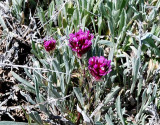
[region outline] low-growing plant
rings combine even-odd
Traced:
[[[160,80],[159,69],[159,41],[158,12],[160,5],[160,1],[159,0],[152,2],[153,1],[133,0],[128,1],[126,0],[84,0],[70,1],[56,0],[51,2],[47,11],[40,8],[37,9],[37,15],[41,24],[40,28],[46,36],[41,42],[32,41],[32,53],[35,55],[32,57],[33,67],[24,69],[29,79],[29,82],[15,74],[17,73],[12,72],[13,76],[23,83],[18,86],[34,95],[29,94],[25,95],[26,100],[33,105],[36,105],[37,111],[30,110],[29,114],[32,119],[39,124],[44,124],[51,123],[58,116],[64,117],[60,119],[65,124],[83,124],[81,123],[102,125],[106,123],[110,125],[116,124],[129,125],[135,125],[151,123],[158,124],[159,116],[157,109],[159,105],[159,84]],[[43,112],[47,117],[47,119],[42,120],[38,113],[39,112]],[[147,8],[148,7],[153,7],[153,9]]]

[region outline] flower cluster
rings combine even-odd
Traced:
[[[92,40],[94,36],[91,33],[90,35],[90,31],[87,31],[83,32],[81,28],[79,31],[74,34],[72,33],[68,36],[70,36],[69,43],[69,45],[72,49],[75,53],[76,52],[78,57],[80,58],[90,49],[92,44],[91,40]],[[89,64],[88,68],[91,74],[95,79],[96,80],[100,80],[100,79],[111,71],[111,60],[107,60],[104,56],[97,57],[94,56],[90,58],[88,64],[89,62]],[[56,44],[56,40],[52,39],[47,41],[45,39],[44,44],[44,48],[49,52],[55,49]]]
[[[91,40],[92,40],[94,36],[92,34],[91,35],[89,30],[84,32],[83,32],[81,28],[79,31],[74,34],[72,33],[68,36],[70,37],[69,42],[69,46],[71,47],[72,51],[76,52],[78,57],[81,58],[83,54],[84,54],[90,49],[92,44]]]
[[[95,56],[97,57],[92,57],[90,58],[88,64],[89,62],[89,66],[88,67],[91,74],[96,80],[100,80],[102,77],[103,76],[104,76],[110,72],[111,70],[111,60],[107,60],[106,58],[102,56],[99,57]]]
[[[56,44],[56,40],[52,39],[51,40],[47,40],[49,41],[44,40],[44,46],[45,50],[49,52],[55,49]]]

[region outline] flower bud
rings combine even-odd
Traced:
[[[80,58],[91,49],[92,42],[90,41],[92,40],[94,36],[92,34],[91,35],[89,30],[84,32],[83,32],[81,28],[79,31],[74,34],[72,33],[68,36],[70,37],[69,42],[69,46],[71,47],[72,51],[76,52],[77,56]]]
[[[56,40],[52,39],[50,40],[46,40],[48,41],[44,40],[44,46],[45,50],[49,52],[55,49],[56,44]]]
[[[104,76],[110,72],[111,72],[111,60],[108,60],[104,57],[103,56],[97,57],[93,56],[95,57],[91,57],[88,62],[89,65],[88,68],[92,76],[97,80],[99,80]]]

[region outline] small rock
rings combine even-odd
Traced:
[[[104,56],[108,56],[110,52],[110,48],[106,47],[104,51]]]
[[[0,69],[0,74],[2,74],[4,70],[3,71],[1,67]]]
[[[132,95],[130,95],[130,97],[128,99],[133,107],[134,104],[135,105],[136,102]]]
[[[19,47],[19,46],[18,42],[15,42],[14,45],[15,47]]]
[[[14,85],[13,87],[13,91],[14,90],[17,92],[20,90],[18,86],[19,85]]]
[[[12,77],[12,75],[11,70],[8,74],[8,77]]]

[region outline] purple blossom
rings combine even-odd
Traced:
[[[111,60],[107,60],[106,58],[102,56],[98,57],[93,56],[93,57],[90,58],[88,62],[89,64],[89,66],[88,67],[91,74],[95,79],[95,80],[99,80],[104,76],[110,72],[111,72],[112,68],[111,70]]]
[[[44,40],[44,44],[45,50],[49,52],[55,49],[56,44],[56,40],[52,39],[50,40],[46,40],[48,41]]]
[[[76,52],[78,57],[81,58],[83,54],[84,54],[90,49],[91,49],[92,42],[90,41],[92,40],[94,36],[92,34],[91,35],[89,30],[84,32],[82,30],[81,28],[79,31],[73,34],[72,32],[69,36],[70,37],[69,41],[69,45],[72,49],[72,51]]]

